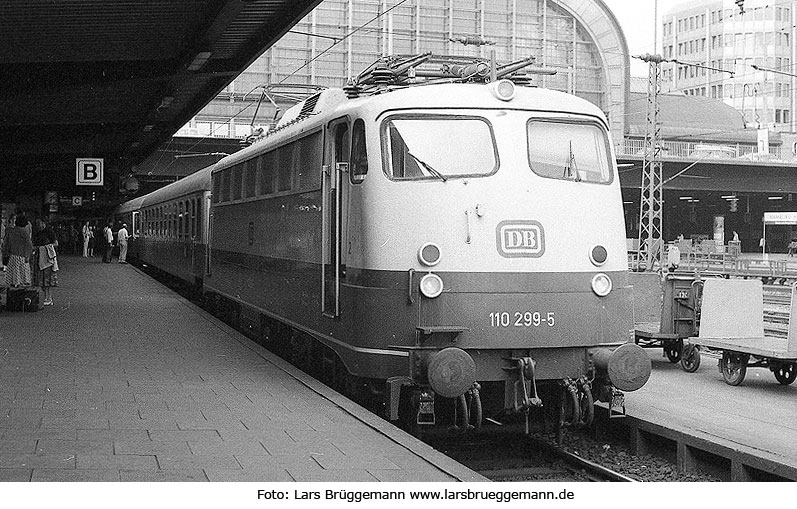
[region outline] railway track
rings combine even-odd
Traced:
[[[484,437],[460,438],[435,438],[426,442],[454,459],[494,481],[503,482],[531,481],[600,482],[638,482],[632,478],[574,454],[540,437],[518,435],[498,437],[493,435]]]

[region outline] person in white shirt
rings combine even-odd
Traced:
[[[105,242],[105,250],[103,258],[103,263],[111,263],[111,256],[113,244],[113,232],[109,223],[103,228],[103,238]]]
[[[86,258],[88,257],[88,250],[90,235],[90,225],[88,221],[86,221],[82,228],[83,246],[83,257]]]
[[[121,228],[117,231],[117,240],[119,247],[119,257],[118,262],[123,264],[126,263],[126,258],[128,243],[128,239],[129,235],[126,227],[127,227],[126,223],[123,223]]]

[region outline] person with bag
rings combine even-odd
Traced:
[[[27,218],[23,213],[15,217],[14,223],[9,225],[6,234],[6,238],[3,245],[3,257],[8,256],[8,264],[6,273],[6,277],[8,286],[14,288],[31,286],[31,272],[29,262],[29,258],[33,249],[31,234],[31,226]]]
[[[44,296],[43,306],[53,306],[52,292],[52,288],[58,286],[58,280],[57,273],[59,269],[57,260],[56,249],[58,242],[55,232],[50,228],[44,220],[39,219],[37,230],[33,238],[34,250],[34,258],[32,264],[34,268],[34,284],[42,289]]]

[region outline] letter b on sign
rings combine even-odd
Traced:
[[[78,158],[76,161],[76,185],[82,185],[103,186],[103,159],[99,158]]]

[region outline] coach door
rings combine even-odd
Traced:
[[[338,317],[340,313],[341,261],[341,213],[343,201],[343,186],[346,180],[343,176],[348,171],[349,131],[347,120],[331,122],[328,132],[323,175],[323,201],[322,205],[323,217],[322,233],[323,252],[322,275],[322,314],[331,317]]]

